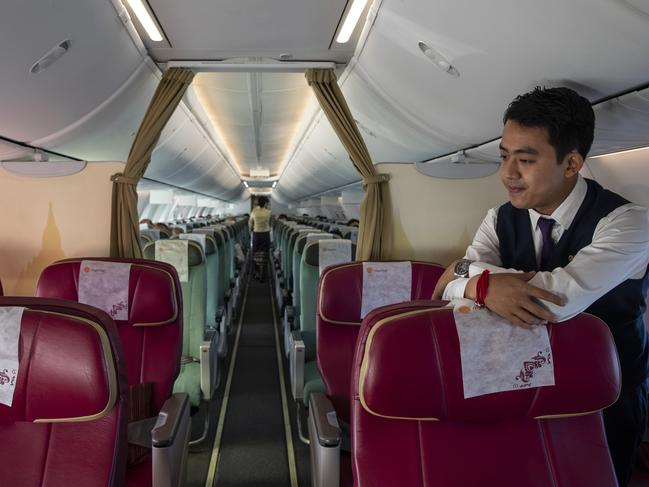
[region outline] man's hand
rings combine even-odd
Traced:
[[[564,302],[561,297],[548,291],[532,285],[527,282],[534,276],[536,272],[527,272],[525,273],[502,273],[489,275],[489,284],[485,304],[488,309],[511,322],[512,324],[522,326],[537,325],[544,321],[555,321],[554,317],[550,311],[537,300],[542,299],[563,307]],[[465,296],[475,300],[475,285],[479,276],[471,278],[465,292]]]
[[[449,283],[457,278],[454,273],[455,265],[460,259],[454,261],[447,267],[445,271],[439,279],[436,285],[433,293],[431,297],[432,300],[441,300],[443,295],[444,290]]]

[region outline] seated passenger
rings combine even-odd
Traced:
[[[357,219],[351,219],[347,221],[346,226],[358,227],[359,225],[359,220]]]
[[[147,225],[147,228],[152,229],[150,228],[155,228],[151,219],[143,219],[138,222],[142,225]]]
[[[163,223],[159,222],[157,224],[156,222],[153,226],[154,229],[164,230],[166,232],[170,235],[172,234],[172,231],[169,226]]]
[[[518,326],[532,326],[546,321],[563,321],[583,311],[593,314],[607,323],[614,337],[622,371],[622,390],[618,401],[603,412],[608,442],[620,486],[627,485],[631,475],[637,449],[646,428],[647,416],[647,371],[649,359],[649,340],[643,323],[649,256],[649,225],[647,209],[631,203],[620,196],[579,175],[594,137],[594,113],[589,101],[568,88],[537,89],[518,97],[509,105],[504,117],[504,126],[500,146],[501,158],[500,177],[509,194],[509,202],[488,212],[463,259],[450,265],[438,283],[432,299],[468,297]]]
[[[179,235],[185,233],[185,232],[182,228],[178,227],[173,227],[171,230],[171,238],[179,238]]]

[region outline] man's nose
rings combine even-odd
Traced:
[[[518,179],[520,175],[519,174],[516,162],[515,162],[514,158],[508,157],[503,157],[501,160],[500,173],[502,178],[507,179]]]

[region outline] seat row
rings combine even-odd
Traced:
[[[215,292],[224,275],[228,276],[227,288],[230,299],[221,316],[221,323],[228,323],[237,311],[238,282],[245,272],[245,258],[237,276],[232,257],[217,245],[216,234],[230,234],[233,242],[247,239],[247,221],[241,219],[217,230],[203,227],[211,233],[195,240],[170,239],[159,250],[153,241],[143,251],[154,260],[132,259],[70,259],[52,264],[43,271],[37,285],[37,298],[3,298],[0,306],[25,308],[20,338],[20,363],[12,407],[0,406],[0,430],[8,428],[6,437],[16,448],[16,454],[33,459],[32,472],[20,461],[0,467],[0,485],[64,485],[75,479],[79,485],[175,486],[183,485],[190,430],[190,409],[213,397],[216,386],[218,363],[217,339],[222,338],[227,350],[227,328],[214,328],[208,318],[208,301],[213,300],[212,309],[219,307]],[[43,327],[82,322],[97,333],[80,341],[55,328],[51,334],[25,326],[25,320]],[[178,266],[178,261],[161,256],[168,243],[181,249],[175,254],[184,258],[187,267]],[[79,474],[72,465],[78,458],[80,448],[89,462],[85,472]],[[39,400],[54,405],[44,417],[38,408]],[[49,376],[53,379],[52,387],[42,385]],[[57,374],[70,376],[57,383]],[[28,424],[36,421],[49,423],[43,426]],[[42,469],[33,469],[41,458]],[[209,275],[213,282],[208,295]],[[52,320],[42,318],[49,315],[57,316]],[[41,381],[38,372],[42,368],[44,375]],[[40,455],[50,449],[49,457]]]
[[[615,347],[605,324],[590,316],[579,316],[559,325],[548,325],[554,364],[555,386],[506,391],[475,397],[464,397],[460,346],[453,309],[429,299],[444,268],[427,262],[348,262],[326,267],[316,280],[317,290],[312,301],[308,276],[317,262],[313,249],[326,244],[327,238],[305,244],[299,266],[295,258],[300,252],[298,242],[321,229],[302,227],[298,221],[273,221],[278,300],[284,307],[284,326],[290,323],[290,305],[295,309],[296,287],[301,288],[298,325],[288,343],[292,393],[308,414],[308,437],[311,450],[312,486],[321,487],[361,485],[448,486],[475,485],[616,485],[600,412],[615,401],[621,385]],[[480,452],[474,468],[466,469],[468,450],[477,444]],[[315,328],[311,334],[305,329],[313,316]],[[597,458],[595,468],[583,468]],[[589,371],[587,379],[581,377],[585,368]],[[300,355],[307,363],[300,369]],[[579,353],[572,350],[579,340]]]

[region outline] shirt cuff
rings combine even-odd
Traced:
[[[464,298],[464,294],[466,286],[469,280],[468,278],[458,278],[448,283],[444,291],[443,296],[443,300],[449,300]]]
[[[517,272],[522,272],[512,269],[505,269],[501,267],[494,265],[482,262],[472,262],[469,267],[469,278],[479,275],[485,270],[489,270],[492,274],[496,273]]]

